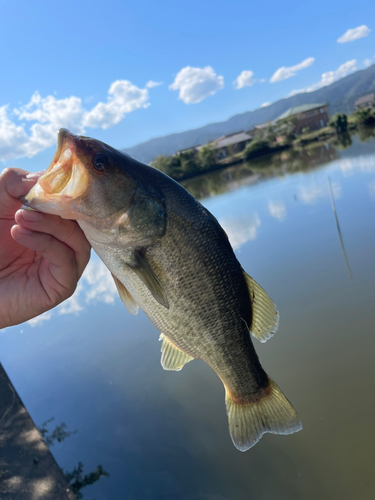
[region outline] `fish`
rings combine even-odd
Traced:
[[[227,235],[214,216],[182,186],[160,171],[96,139],[72,134],[66,129],[60,129],[56,152],[50,165],[27,195],[22,200],[25,205],[33,209],[77,221],[94,250],[112,274],[120,297],[129,312],[135,315],[141,308],[160,332],[161,346],[161,364],[164,369],[178,371],[194,359],[203,360],[214,370],[224,385],[230,436],[236,449],[246,451],[259,441],[265,433],[292,434],[302,429],[302,424],[295,410],[274,381],[263,370],[250,335],[264,343],[277,331],[279,315],[276,306],[264,290],[243,269],[235,255]]]

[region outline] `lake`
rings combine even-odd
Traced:
[[[356,136],[348,149],[322,145],[300,153],[287,151],[277,156],[233,167],[191,180],[184,185],[215,215],[226,231],[242,267],[274,298],[280,312],[280,329],[266,344],[253,341],[265,369],[281,388],[298,412],[305,428],[292,436],[265,435],[256,446],[243,454],[235,449],[229,435],[222,382],[203,361],[194,360],[178,372],[165,371],[161,368],[159,333],[141,311],[135,318],[129,314],[119,299],[109,273],[94,255],[74,296],[55,310],[27,323],[0,332],[0,360],[37,425],[53,417],[49,429],[65,422],[68,431],[78,431],[50,448],[59,464],[66,472],[82,461],[85,473],[91,472],[100,464],[111,475],[82,490],[85,499],[108,500],[221,500],[368,499],[374,497],[375,419],[375,138],[361,143]]]

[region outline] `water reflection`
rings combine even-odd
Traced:
[[[238,217],[233,216],[221,218],[220,217],[219,222],[226,232],[233,249],[236,250],[249,241],[255,240],[257,237],[257,229],[261,224],[258,214],[254,213],[255,214],[245,215]]]
[[[342,235],[341,231],[338,217],[335,204],[334,193],[332,186],[331,180],[332,179],[328,178],[330,191],[332,206],[335,219],[340,242],[344,257],[346,265],[350,278],[353,278],[352,273],[349,264]]]
[[[85,270],[74,294],[67,300],[52,311],[48,311],[39,316],[28,321],[29,326],[35,327],[51,319],[51,316],[72,314],[77,315],[92,302],[102,302],[108,304],[113,304],[118,295],[112,276],[104,264],[94,254]]]
[[[367,142],[374,138],[375,136],[375,127],[368,126],[366,127],[362,127],[358,129],[357,134],[359,138],[362,142]]]
[[[105,471],[102,465],[99,465],[90,473],[83,475],[84,464],[80,461],[77,466],[71,471],[65,471],[64,474],[71,491],[75,494],[77,500],[80,500],[84,498],[83,494],[81,490],[92,485],[98,481],[103,477],[109,477],[109,473]],[[38,429],[43,439],[48,447],[52,446],[56,443],[61,443],[71,436],[77,433],[77,430],[71,431],[67,431],[67,426],[64,422],[58,425],[52,430],[48,428],[49,424],[55,420],[53,416],[42,424]]]
[[[375,172],[375,157],[367,155],[365,156],[360,156],[356,158],[347,158],[340,161],[340,169],[345,177],[352,175],[356,170],[369,173]]]
[[[236,190],[241,186],[251,185],[266,177],[281,176],[295,172],[308,171],[324,164],[338,158],[336,149],[330,144],[321,145],[315,143],[312,148],[300,150],[291,149],[281,153],[263,157],[241,164],[185,181],[182,183],[196,198],[201,199],[210,197]]]
[[[368,186],[370,194],[372,200],[375,200],[375,180],[368,183]]]
[[[286,216],[286,208],[283,202],[281,201],[271,201],[271,199],[268,203],[268,207],[270,215],[275,218],[279,220],[281,222],[285,220]]]
[[[101,463],[112,476],[87,487],[87,497],[99,500],[129,499],[134,500],[238,500],[259,499],[297,500],[373,498],[372,468],[375,433],[373,424],[375,379],[373,326],[375,322],[375,267],[373,263],[375,248],[375,139],[361,144],[357,137],[352,137],[353,143],[347,150],[320,144],[306,152],[291,151],[273,158],[224,170],[190,181],[187,185],[224,226],[243,266],[267,291],[278,306],[281,316],[279,332],[265,345],[255,344],[262,364],[293,402],[304,424],[304,431],[291,436],[266,436],[249,452],[242,454],[235,450],[229,438],[222,383],[202,361],[194,360],[178,373],[164,372],[160,365],[160,345],[157,331],[141,311],[136,317],[129,315],[117,295],[110,276],[97,260],[92,261],[74,298],[35,326],[23,325],[0,333],[1,359],[35,421],[42,421],[50,414],[79,432],[51,449],[62,469],[72,470],[80,459],[90,471]],[[345,267],[332,209],[328,177],[332,180],[333,197],[353,275],[352,281]]]

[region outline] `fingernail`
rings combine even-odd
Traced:
[[[32,231],[31,231],[27,229],[22,226],[19,225],[17,226],[18,230],[21,234],[28,235],[32,234]]]
[[[34,180],[36,180],[43,175],[44,172],[45,174],[45,171],[39,171],[37,172],[26,173],[28,174],[24,177],[27,179]]]
[[[22,216],[25,221],[32,222],[36,222],[41,220],[42,219],[42,215],[40,212],[28,210],[22,210]]]

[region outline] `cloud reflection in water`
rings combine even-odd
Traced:
[[[281,222],[285,220],[286,216],[286,208],[283,202],[281,201],[273,201],[269,200],[268,206],[269,212],[271,216],[277,219]]]
[[[28,323],[32,328],[50,319],[56,313],[60,315],[71,314],[77,315],[85,309],[85,305],[97,301],[109,304],[114,303],[115,299],[118,295],[114,282],[110,273],[106,267],[101,261],[94,257],[89,263],[83,274],[75,292],[72,297],[65,301],[56,308],[54,312],[48,311],[39,316],[28,321]]]
[[[219,220],[219,222],[227,234],[231,244],[234,250],[237,250],[246,243],[257,238],[257,228],[262,224],[257,213],[254,213],[249,215],[245,215],[238,217],[230,216]]]

